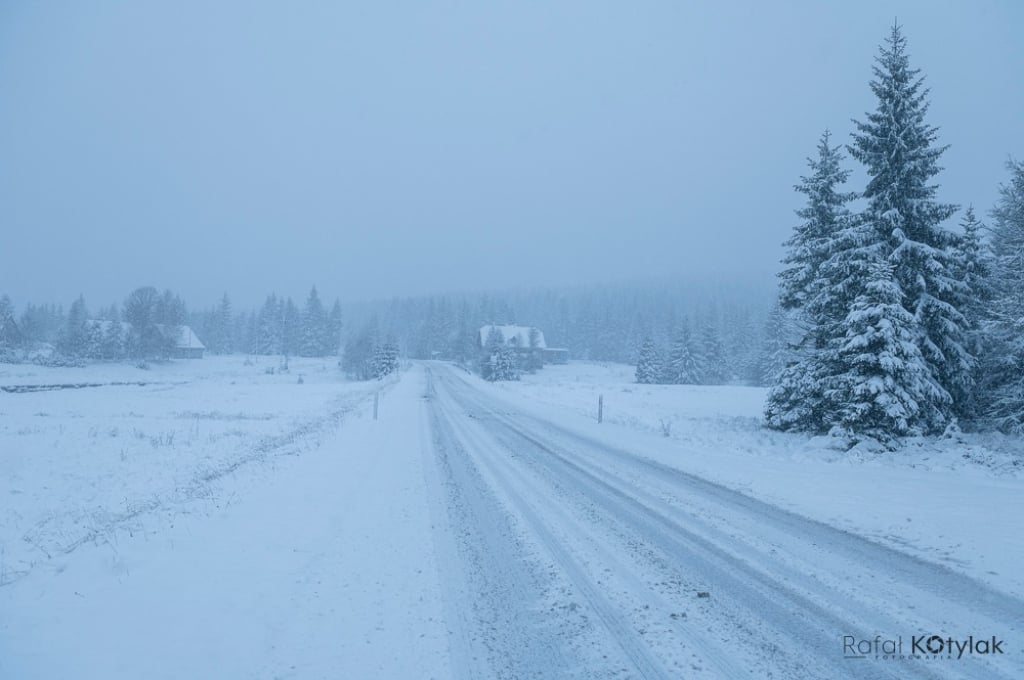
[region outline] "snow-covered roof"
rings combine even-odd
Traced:
[[[199,339],[189,325],[181,325],[176,327],[178,330],[178,336],[175,343],[175,349],[205,349],[204,345]],[[103,319],[90,319],[85,322],[87,326],[98,329],[102,332],[107,332],[110,327],[111,321]],[[131,331],[132,327],[130,323],[122,321],[118,323],[121,328],[122,334],[126,335]],[[161,334],[165,334],[165,325],[156,323],[156,327]]]
[[[178,326],[179,332],[175,347],[177,349],[184,349],[188,348],[197,349],[205,349],[204,345],[196,335],[190,326],[184,325]],[[162,326],[160,331],[164,332]]]
[[[539,349],[545,349],[546,345],[543,333],[538,329],[530,327],[514,325],[485,325],[479,329],[480,342],[482,346],[486,345],[488,337],[492,328],[497,329],[501,334],[506,345],[513,344],[514,339],[518,338],[518,346],[524,348],[531,348],[530,338],[532,330],[536,330],[537,341],[535,347]]]

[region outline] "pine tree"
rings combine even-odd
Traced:
[[[87,322],[88,318],[88,313],[83,296],[80,295],[71,305],[59,345],[60,352],[71,357],[83,357],[87,355],[89,350]]]
[[[309,357],[325,356],[327,352],[324,342],[327,332],[327,318],[315,286],[311,290],[304,309],[301,321],[301,332],[299,352],[302,356]]]
[[[957,278],[963,281],[970,294],[961,302],[961,310],[968,322],[968,327],[972,330],[978,329],[985,314],[985,309],[993,296],[992,283],[992,267],[991,254],[982,238],[982,232],[985,228],[975,214],[974,207],[969,205],[961,222],[962,234],[958,241]]]
[[[185,325],[188,314],[185,305],[181,298],[168,289],[164,291],[155,304],[154,319],[155,323],[171,327]]]
[[[846,335],[838,352],[840,363],[847,370],[836,378],[832,386],[832,402],[841,405],[837,424],[842,431],[857,437],[868,436],[889,444],[895,437],[920,434],[930,425],[921,406],[941,400],[944,392],[931,373],[919,348],[915,319],[902,305],[903,292],[893,277],[893,264],[878,260],[870,265],[870,279],[863,294],[858,297],[846,319]]]
[[[717,385],[725,383],[729,378],[723,349],[719,333],[714,326],[709,323],[702,328],[699,340],[698,358],[700,370],[703,378],[703,383],[709,385]]]
[[[488,365],[485,378],[490,381],[515,381],[520,379],[520,373],[518,357],[514,347],[503,344],[487,357]]]
[[[487,381],[505,381],[520,380],[519,360],[514,341],[511,345],[505,342],[503,334],[496,326],[492,326],[488,333],[481,362],[480,374]]]
[[[64,326],[64,318],[62,309],[54,305],[35,305],[27,304],[20,319],[20,323],[7,327],[15,345],[20,344],[30,347],[35,343],[54,343],[59,341],[59,335]]]
[[[38,307],[30,303],[26,305],[18,321],[14,322],[14,308],[9,298],[5,295],[0,298],[0,348],[6,347],[11,348],[21,344],[29,346],[36,342],[42,342],[48,326],[45,306]]]
[[[737,310],[736,314],[730,317],[729,322],[724,330],[726,339],[724,360],[727,374],[739,379],[746,383],[758,385],[762,384],[762,352],[764,345],[765,326],[763,322],[759,324],[750,310],[745,307]]]
[[[532,373],[542,369],[544,364],[543,359],[543,351],[540,344],[541,333],[536,327],[531,327],[529,333],[529,352],[527,355],[525,363],[525,370]]]
[[[238,348],[249,354],[257,354],[257,339],[259,326],[257,316],[255,312],[251,310],[247,313],[239,314],[238,328],[239,326],[239,343]]]
[[[297,354],[301,345],[302,329],[302,315],[291,297],[281,300],[279,309],[281,333],[281,354],[286,358]]]
[[[105,326],[101,321],[93,319],[88,319],[84,326],[84,351],[82,356],[91,359],[104,359],[104,334]]]
[[[993,220],[991,244],[992,256],[992,301],[985,325],[988,344],[985,363],[985,386],[991,397],[985,408],[986,415],[1002,431],[1024,435],[1024,163],[1011,161],[1008,165],[1011,175],[1010,182],[1000,187],[1000,197],[992,213]]]
[[[921,405],[924,432],[939,432],[954,415],[953,396],[969,389],[975,362],[968,349],[966,320],[956,304],[969,294],[963,282],[956,279],[956,237],[940,225],[955,213],[957,206],[936,202],[937,186],[931,183],[940,170],[938,162],[946,147],[936,145],[938,129],[924,122],[929,106],[920,71],[910,68],[905,39],[899,27],[895,25],[876,59],[871,88],[877,98],[877,109],[866,114],[866,122],[855,122],[857,130],[848,151],[865,166],[869,180],[863,195],[869,205],[859,217],[866,230],[870,254],[891,264],[893,280],[906,311],[913,317],[918,345],[930,378],[941,390],[922,393],[929,401]]]
[[[495,365],[497,356],[505,346],[504,336],[496,326],[492,325],[489,330],[484,343],[483,353],[481,357],[480,374],[485,380],[494,381],[499,379],[495,374]]]
[[[969,205],[961,222],[962,233],[958,240],[956,278],[964,283],[967,295],[958,301],[958,307],[962,312],[966,321],[966,332],[968,352],[979,360],[973,372],[970,387],[960,389],[953,395],[957,416],[967,422],[974,423],[982,415],[984,398],[991,392],[985,382],[981,360],[986,354],[985,332],[983,326],[988,307],[993,297],[990,254],[982,239],[983,224],[976,217],[973,207]]]
[[[322,346],[325,356],[333,356],[338,354],[341,347],[341,340],[343,328],[343,319],[340,301],[336,299],[330,312],[325,328]]]
[[[6,294],[0,297],[0,360],[13,357],[13,350],[21,344],[23,331],[19,330],[18,325],[15,321],[15,309],[10,299]],[[29,314],[26,309],[25,315]]]
[[[115,316],[111,318],[106,319],[103,325],[102,337],[100,341],[100,357],[107,360],[115,360],[123,358],[126,355],[124,334],[120,320]]]
[[[380,380],[387,374],[385,368],[386,362],[384,355],[383,345],[374,346],[370,364],[370,371],[371,377]]]
[[[844,333],[843,323],[857,293],[850,276],[858,271],[853,254],[858,252],[862,241],[862,230],[851,217],[846,207],[853,194],[841,190],[850,173],[841,167],[843,159],[838,147],[830,146],[830,133],[826,130],[819,141],[817,158],[808,158],[809,174],[801,179],[794,189],[806,197],[806,204],[796,212],[801,221],[787,243],[786,268],[780,274],[779,314],[775,320],[781,322],[783,310],[790,312],[801,330],[793,351],[776,346],[773,366],[769,369],[772,386],[765,411],[767,424],[778,429],[822,432],[829,430],[835,409],[825,396],[830,371],[838,367],[822,353]],[[780,342],[776,335],[771,341]]]
[[[841,191],[851,172],[841,166],[843,158],[838,147],[830,146],[831,133],[826,129],[819,142],[817,158],[806,159],[811,172],[793,188],[806,197],[806,205],[795,213],[803,221],[794,228],[794,234],[784,243],[787,253],[783,261],[788,266],[779,275],[779,302],[783,310],[800,310],[810,317],[808,321],[814,331],[814,337],[808,338],[813,344],[821,344],[825,326],[841,316],[828,299],[821,298],[822,266],[835,252],[837,235],[849,222],[848,203],[852,200],[853,194]]]
[[[375,348],[372,363],[372,369],[373,377],[377,378],[378,380],[398,371],[400,366],[399,357],[399,349],[397,344],[393,338],[389,338],[384,344]]]
[[[763,337],[763,342],[758,363],[758,385],[772,387],[779,384],[782,375],[787,366],[795,362],[797,357],[792,346],[792,339],[794,335],[792,319],[789,312],[785,311],[780,303],[776,303],[770,312],[766,322]]]
[[[636,370],[636,382],[642,384],[654,384],[660,382],[662,367],[661,358],[656,345],[651,337],[646,337],[643,342],[640,349]]]
[[[676,331],[665,366],[665,373],[660,381],[670,384],[698,384],[702,383],[702,377],[695,353],[688,325],[684,319]]]
[[[233,318],[232,305],[228,295],[225,291],[214,315],[214,328],[216,329],[214,339],[214,352],[218,354],[229,354],[234,351],[233,334]]]
[[[277,295],[272,293],[267,298],[257,317],[256,344],[256,353],[262,355],[272,355],[281,353],[281,315]]]

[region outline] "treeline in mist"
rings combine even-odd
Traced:
[[[634,363],[645,341],[668,350],[682,328],[691,328],[700,348],[694,352],[708,363],[699,381],[761,383],[775,339],[769,337],[769,295],[762,286],[697,282],[665,284],[625,284],[430,296],[346,305],[335,302],[327,312],[314,287],[303,306],[271,293],[259,309],[239,310],[225,294],[217,305],[192,313],[174,292],[143,288],[152,308],[142,323],[166,326],[189,325],[210,353],[298,356],[339,356],[343,371],[361,380],[377,376],[401,356],[416,359],[445,359],[475,366],[481,352],[480,327],[491,324],[516,324],[539,328],[549,347],[567,348],[574,359]],[[61,306],[27,304],[19,316],[6,297],[0,304],[0,319],[10,319],[8,326],[17,330],[0,338],[0,351],[13,361],[16,353],[23,360],[42,349],[53,350],[38,360],[58,363],[69,359],[114,360],[124,358],[168,356],[166,348],[119,342],[107,347],[90,320],[116,321],[127,339],[140,318],[134,304],[112,305],[90,312],[80,297],[67,313]],[[128,299],[140,297],[137,290]]]

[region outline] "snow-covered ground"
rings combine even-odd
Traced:
[[[422,390],[416,383],[344,383],[330,363],[292,360],[290,375],[269,375],[235,357],[152,369],[186,383],[169,388],[120,388],[0,395],[6,432],[0,456],[0,477],[6,485],[14,473],[16,510],[4,503],[0,546],[21,556],[15,579],[0,587],[0,678],[232,678],[447,677],[446,645],[419,450],[417,411]],[[46,535],[49,557],[22,546],[24,528],[36,543]],[[44,420],[38,435],[17,433],[20,421]],[[372,420],[372,393],[381,389],[379,421]],[[174,433],[174,445],[152,444],[148,437]],[[39,532],[36,518],[62,531]],[[122,495],[138,513],[125,518]],[[104,378],[105,367],[92,367],[90,377]],[[147,438],[133,438],[132,427],[145,431]],[[128,431],[110,437],[107,426]],[[119,448],[131,446],[124,461]]]
[[[0,678],[359,678],[990,677],[1021,677],[1020,635],[1024,630],[1021,521],[1024,490],[1012,439],[917,442],[898,453],[839,452],[820,440],[763,431],[758,422],[764,391],[741,387],[637,386],[630,367],[581,363],[550,367],[517,383],[489,384],[442,363],[414,364],[390,382],[352,383],[341,379],[332,361],[292,360],[289,373],[266,372],[278,362],[229,357],[137,367],[100,365],[76,370],[0,365],[0,385],[105,384],[109,386],[0,394]],[[924,632],[1002,637],[1009,654],[954,662],[843,660],[842,635],[909,635]],[[604,396],[604,424],[595,423],[598,395]],[[381,396],[379,420],[371,417],[375,392]]]
[[[198,361],[155,363],[147,370],[121,364],[98,364],[79,369],[0,364],[0,386],[103,385],[20,393],[0,392],[0,560],[0,585],[15,579],[39,564],[69,552],[85,541],[116,540],[114,528],[132,529],[141,514],[162,514],[167,523],[187,508],[187,501],[210,495],[210,482],[250,460],[294,453],[320,441],[318,434],[367,392],[367,386],[341,381],[335,362],[294,358],[285,373],[276,359],[254,362],[241,357],[213,357]]]
[[[637,385],[633,366],[572,361],[569,365],[548,367],[519,381],[483,386],[524,409],[566,422],[683,470],[689,471],[772,503],[950,567],[1021,597],[1024,592],[1024,441],[999,435],[962,435],[952,439],[924,439],[912,441],[896,452],[855,450],[844,451],[829,440],[767,430],[760,424],[767,389],[733,386]],[[596,425],[598,398],[603,396],[603,426]],[[653,435],[637,441],[636,432]]]

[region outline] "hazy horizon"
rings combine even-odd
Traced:
[[[69,302],[81,292],[93,308],[120,301],[137,285],[171,288],[198,309],[213,304],[226,290],[241,307],[255,306],[271,291],[301,300],[314,283],[326,298],[354,302],[437,293],[697,278],[770,280],[801,201],[793,188],[825,127],[844,143],[856,119],[875,106],[868,84],[873,59],[896,15],[908,38],[911,61],[932,88],[929,122],[940,127],[940,143],[948,144],[939,198],[988,213],[1009,158],[1024,155],[1024,100],[1019,83],[1024,51],[1013,30],[1024,25],[1024,6],[992,1],[935,8],[932,3],[789,4],[783,9],[756,4],[623,6],[595,3],[375,6],[245,3],[7,5],[0,17],[0,215],[3,225],[0,289],[17,303]]]

